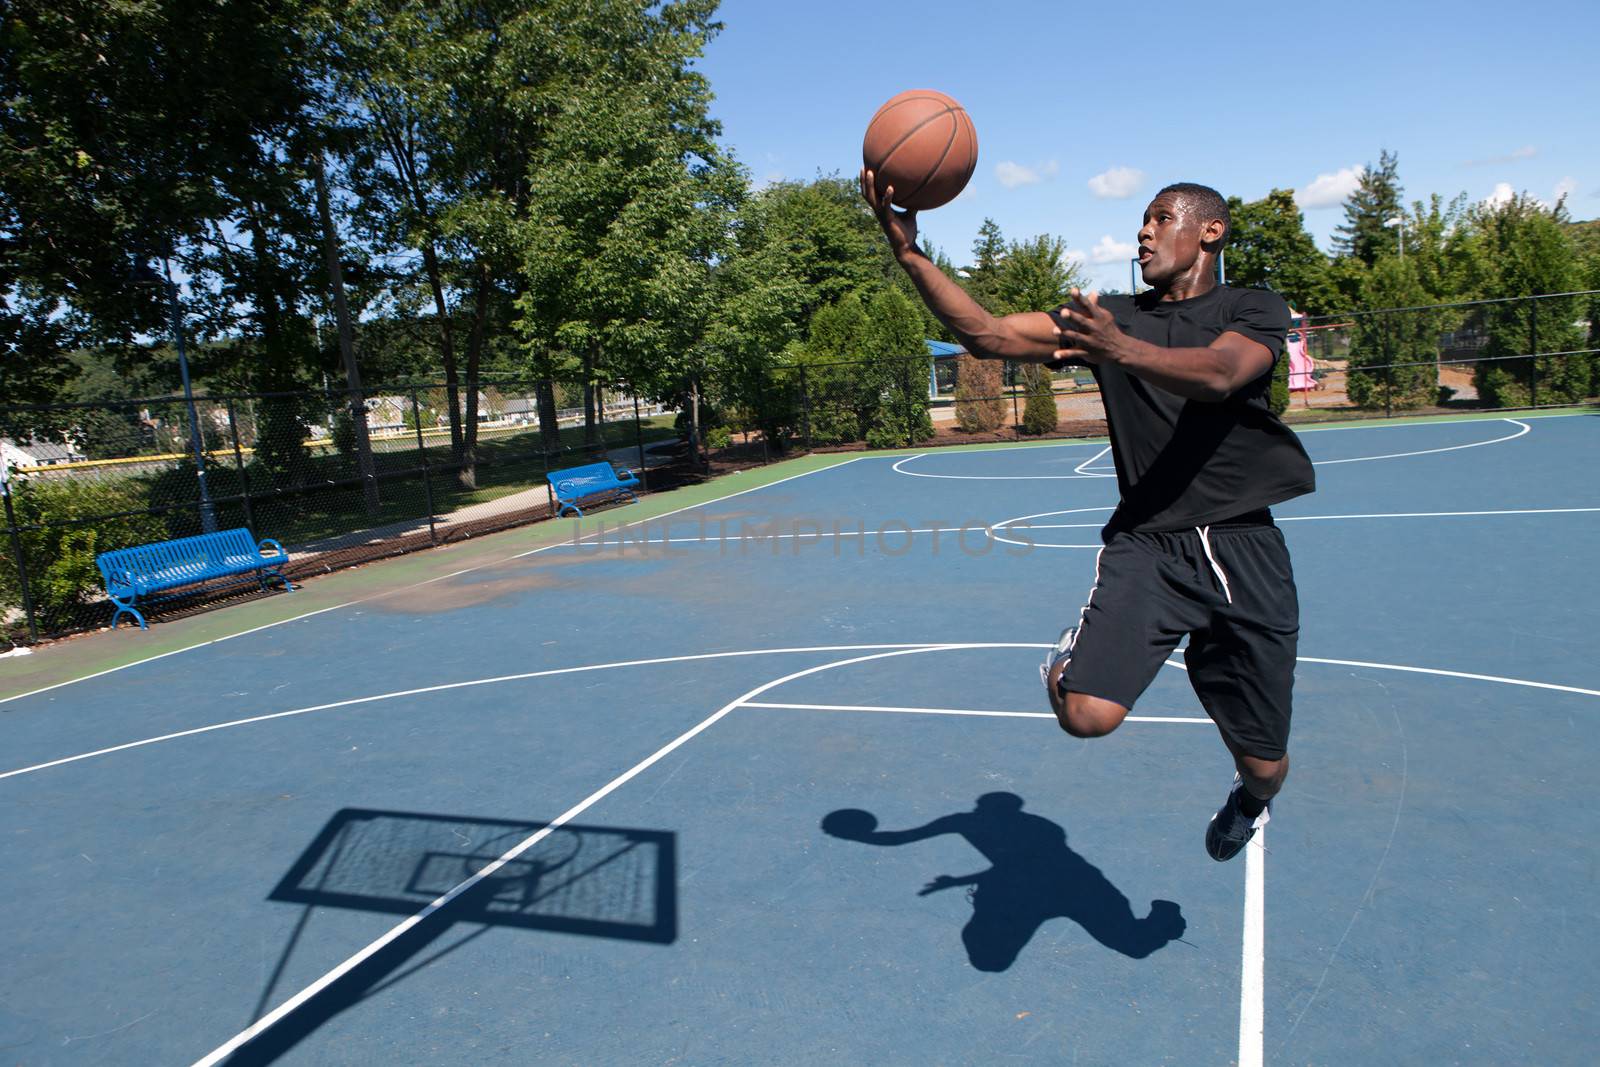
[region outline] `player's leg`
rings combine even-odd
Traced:
[[[1173,596],[1173,585],[1167,578],[1166,535],[1120,534],[1114,535],[1097,557],[1095,582],[1076,626],[1064,631],[1041,669],[1050,705],[1063,731],[1081,738],[1104,736],[1119,726],[1184,634],[1196,624],[1183,598]]]
[[[1227,574],[1229,602],[1215,610],[1209,626],[1192,634],[1185,658],[1192,684],[1205,709],[1218,726],[1237,772],[1227,798],[1207,827],[1207,852],[1220,861],[1234,857],[1270,818],[1272,800],[1280,792],[1289,769],[1287,747],[1291,715],[1293,678],[1299,628],[1297,599],[1288,555],[1279,531],[1271,525],[1238,528],[1212,528],[1209,545],[1215,562]]]

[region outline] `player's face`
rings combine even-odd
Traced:
[[[1183,197],[1168,193],[1159,196],[1150,202],[1137,235],[1139,248],[1138,261],[1145,284],[1160,286],[1176,280],[1192,269],[1200,254],[1205,222]]]

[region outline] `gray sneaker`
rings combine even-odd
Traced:
[[[1271,800],[1259,816],[1253,819],[1245,815],[1237,805],[1244,788],[1242,778],[1236,773],[1232,787],[1225,802],[1211,820],[1206,833],[1206,849],[1211,858],[1220,862],[1229,860],[1239,853],[1252,838],[1257,830],[1265,826],[1270,818]]]
[[[1051,688],[1049,675],[1051,671],[1061,660],[1070,658],[1077,636],[1077,627],[1070,627],[1063,630],[1054,646],[1048,651],[1039,669],[1041,680],[1048,692]],[[1051,696],[1060,696],[1058,679],[1057,692]]]

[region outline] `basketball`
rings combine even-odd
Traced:
[[[964,108],[951,97],[933,90],[919,89],[898,93],[877,110],[868,126],[863,143],[863,164],[874,172],[877,190],[894,187],[893,204],[909,210],[926,210],[944,205],[960,194],[975,169],[978,153],[976,129]]]
[[[841,809],[829,813],[822,820],[821,827],[824,832],[832,836],[847,840],[859,840],[868,836],[877,828],[878,820],[869,812],[858,809]]]

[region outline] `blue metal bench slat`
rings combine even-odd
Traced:
[[[583,513],[577,503],[580,499],[605,493],[615,493],[626,496],[630,501],[637,499],[632,489],[642,483],[630,471],[619,475],[609,463],[598,463],[548,472],[547,479],[560,506],[557,514],[564,516],[569,509],[581,517]]]
[[[277,577],[292,592],[293,586],[277,568],[288,561],[288,555],[276,541],[266,539],[258,543],[248,529],[240,528],[104,552],[97,557],[97,564],[105,581],[107,592],[117,608],[112,620],[113,629],[122,614],[128,613],[147,629],[143,614],[134,606],[140,598],[148,598],[150,594],[215,579],[254,573],[264,588],[270,578]]]

